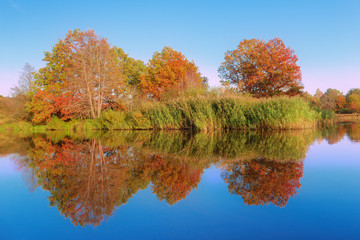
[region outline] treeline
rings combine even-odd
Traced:
[[[341,112],[350,112],[359,111],[359,91],[355,89],[348,96],[341,98],[341,93],[335,94],[330,90],[321,96],[311,96],[303,91],[300,68],[297,64],[298,59],[293,50],[285,45],[281,39],[276,38],[267,42],[255,39],[241,41],[236,49],[225,53],[225,60],[218,69],[223,87],[209,90],[207,77],[202,76],[194,62],[189,60],[181,53],[165,46],[160,52],[155,52],[150,60],[146,63],[131,57],[118,47],[110,45],[107,39],[100,38],[91,30],[84,31],[74,30],[67,33],[64,39],[60,39],[50,52],[45,52],[45,66],[37,71],[30,65],[26,64],[20,76],[18,87],[13,88],[13,98],[0,98],[2,105],[0,112],[2,123],[17,120],[24,120],[35,125],[43,125],[59,120],[67,122],[77,119],[104,119],[111,115],[117,118],[111,120],[112,126],[103,121],[94,128],[121,129],[140,129],[173,128],[178,129],[193,128],[197,129],[222,128],[289,128],[314,125],[321,115],[326,117],[331,116],[318,113],[322,109]],[[307,110],[298,97],[298,104],[293,104],[294,100],[282,96],[292,97],[297,95],[304,97],[315,108]],[[263,100],[263,104],[255,104],[254,98],[264,98],[275,97],[275,100]],[[299,116],[299,121],[289,121],[288,115]],[[276,108],[278,104],[285,104],[285,112]],[[248,108],[257,113],[249,112]],[[234,116],[240,117],[234,120]],[[219,101],[223,104],[218,106]]]
[[[333,89],[329,88],[324,93],[318,89],[314,95],[311,95],[307,92],[303,94],[303,97],[309,101],[312,105],[319,109],[323,109],[333,111],[337,113],[343,114],[360,113],[360,88],[354,88],[349,90],[345,95],[337,89]]]
[[[145,101],[158,101],[181,96],[190,89],[194,89],[198,92],[205,91],[207,87],[207,78],[201,76],[197,66],[180,52],[176,51],[169,47],[164,47],[161,52],[155,52],[151,60],[146,64],[142,61],[133,59],[120,48],[111,46],[106,39],[100,38],[91,30],[85,31],[76,30],[68,32],[65,38],[58,41],[50,52],[45,52],[44,61],[47,65],[36,72],[28,63],[24,68],[18,86],[12,90],[14,96],[23,96],[23,111],[27,113],[20,118],[31,121],[35,124],[42,124],[46,123],[55,116],[65,121],[78,118],[99,118],[103,110],[109,109],[121,111],[131,110]],[[3,114],[10,109],[3,109]]]

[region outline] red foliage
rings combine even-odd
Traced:
[[[301,80],[301,73],[300,68],[297,64],[298,59],[291,48],[285,46],[284,42],[278,37],[267,42],[254,39],[241,41],[236,50],[228,51],[225,55],[225,60],[220,67],[219,70],[223,83],[228,83],[236,85],[241,91],[250,93],[257,97],[264,97],[281,95],[285,94],[291,96],[301,93],[303,88]]]

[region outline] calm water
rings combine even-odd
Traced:
[[[96,132],[85,134],[50,132],[45,135],[20,136],[0,134],[0,239],[300,239],[360,239],[360,124],[342,124],[332,128],[301,131],[206,133],[191,134],[176,131],[168,132],[125,131],[119,132]]]

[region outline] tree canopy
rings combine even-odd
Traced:
[[[275,38],[267,42],[256,39],[245,40],[241,41],[236,49],[225,53],[225,60],[218,70],[223,83],[233,85],[243,92],[252,94],[257,97],[265,97],[283,95],[288,95],[292,96],[301,93],[303,88],[301,80],[302,78],[300,68],[297,64],[298,59],[294,52],[290,47],[286,47],[283,41],[279,38]]]
[[[109,105],[122,91],[122,73],[118,69],[118,59],[113,47],[112,49],[106,39],[101,39],[91,30],[85,31],[75,30],[69,31],[64,39],[59,41],[54,47],[51,52],[46,52],[44,60],[47,64],[35,76],[35,93],[29,106],[30,110],[34,113],[34,123],[40,123],[46,121],[55,113],[65,120],[74,117],[82,116],[96,118],[100,116],[102,109]]]
[[[180,52],[176,51],[169,47],[164,47],[161,52],[155,52],[151,60],[149,61],[147,74],[143,76],[140,85],[144,92],[154,99],[161,99],[164,93],[170,90],[174,90],[178,92],[183,92],[190,87],[201,87],[203,80],[197,66],[196,66],[194,62],[190,61]]]

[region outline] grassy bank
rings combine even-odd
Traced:
[[[216,97],[212,98],[200,97],[195,98],[179,99],[163,103],[156,103],[146,104],[136,111],[126,112],[122,112],[110,111],[104,112],[99,120],[100,125],[105,129],[115,130],[116,129],[190,129],[198,131],[205,131],[215,129],[298,129],[315,127],[322,117],[321,114],[311,109],[309,105],[300,97],[283,97],[267,99],[259,99],[239,97]]]
[[[66,130],[87,131],[96,129],[111,130],[122,130],[133,129],[137,130],[154,129],[207,131],[217,129],[302,129],[315,127],[321,120],[328,119],[332,119],[333,114],[325,112],[321,113],[312,109],[306,101],[299,97],[283,97],[264,99],[247,98],[236,96],[229,97],[199,97],[179,99],[166,102],[146,102],[140,107],[132,111],[117,111],[109,110],[103,112],[100,118],[95,120],[83,119],[72,120],[67,122],[62,121],[55,117],[45,125],[38,126],[34,126],[27,122],[8,123],[0,126],[0,129],[11,129],[15,131],[26,131],[41,132],[49,130]]]
[[[355,113],[351,114],[336,114],[336,116],[335,120],[338,122],[360,122],[360,114],[358,113]]]

